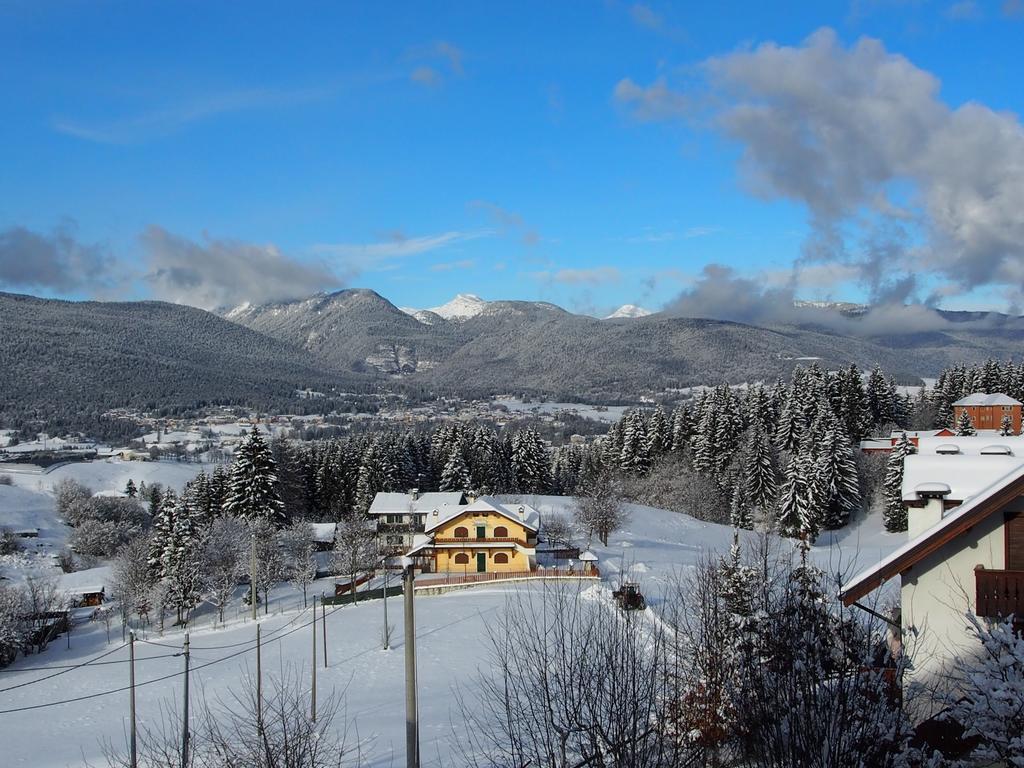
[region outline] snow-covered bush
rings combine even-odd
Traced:
[[[11,585],[0,583],[0,667],[4,666],[14,659],[25,638],[25,597],[21,588]]]
[[[75,526],[84,520],[93,517],[88,503],[93,494],[92,490],[84,485],[70,478],[65,478],[58,482],[54,487],[56,502],[56,511],[68,525]]]
[[[68,543],[72,550],[81,556],[95,558],[109,557],[113,555],[126,539],[125,533],[130,537],[130,532],[125,532],[112,522],[94,519],[85,519],[72,530],[68,537]]]
[[[22,547],[18,538],[13,532],[6,528],[0,528],[0,555],[8,555],[21,551]]]
[[[966,728],[965,737],[977,736],[981,741],[972,756],[986,764],[996,763],[1017,768],[1024,767],[1024,636],[1015,631],[1012,618],[1000,622],[984,623],[968,613],[971,634],[979,641],[980,653],[976,656],[958,657],[954,664],[955,676],[962,681],[957,699],[951,703],[947,716]]]

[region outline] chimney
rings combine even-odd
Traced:
[[[919,500],[925,503],[922,507],[909,507],[908,512],[908,539],[914,539],[941,521],[943,516],[945,497],[951,493],[951,489],[947,484],[938,482],[927,482],[916,486],[914,490]]]
[[[413,488],[409,490],[409,494],[414,502],[419,499],[419,488]]]

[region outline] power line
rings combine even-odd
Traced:
[[[119,688],[95,693],[58,701],[1,710],[0,715],[40,709],[83,701],[123,692],[129,690],[132,686],[124,686]],[[233,653],[219,659],[213,660],[193,668],[193,672],[238,657],[254,649],[254,646]],[[184,675],[183,670],[136,684],[136,688],[165,681]],[[275,642],[282,639],[309,626],[314,622],[310,621],[296,627],[270,641]],[[43,678],[18,685],[4,690],[9,690],[45,680],[50,678]],[[337,606],[327,616],[333,615],[342,606]],[[123,645],[103,655],[105,656],[126,646]],[[65,670],[48,677],[52,677],[70,670]]]
[[[98,661],[81,664],[55,665],[28,667],[21,667],[0,669],[0,674],[7,673],[14,673],[32,671],[46,671],[62,669],[74,669],[83,666],[95,666],[130,663],[130,659],[124,659],[120,660]],[[154,656],[137,658],[135,662],[175,657],[179,654],[162,654]]]
[[[126,647],[127,643],[121,645],[92,659],[75,665],[71,665],[51,675],[0,689],[0,693],[4,693],[10,691],[45,681],[64,674],[73,670],[82,668],[98,662],[98,660],[110,655]]]

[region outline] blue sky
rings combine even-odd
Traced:
[[[0,0],[0,85],[6,101],[0,137],[0,289],[74,298],[166,298],[207,307],[347,286],[370,287],[402,306],[433,307],[460,291],[498,298],[551,300],[576,311],[604,313],[627,301],[657,309],[685,297],[698,315],[731,295],[719,283],[769,298],[925,301],[947,307],[1018,307],[1024,273],[1012,211],[1024,210],[1024,151],[1019,128],[1024,2],[684,3],[568,2],[409,3],[55,2]],[[790,149],[808,136],[816,162]],[[823,72],[821,90],[801,79],[817,67]],[[964,179],[980,165],[993,176],[982,183]],[[837,131],[844,140],[821,149]]]

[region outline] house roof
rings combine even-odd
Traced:
[[[446,523],[462,515],[472,515],[476,513],[496,513],[524,526],[529,530],[536,532],[539,527],[539,513],[533,507],[523,504],[511,504],[507,506],[490,497],[481,497],[471,504],[455,507],[448,507],[439,511],[438,516],[428,515],[424,531],[429,532]]]
[[[1015,469],[1024,465],[1024,456],[966,454],[942,455],[934,454],[911,454],[904,459],[904,472],[901,492],[903,501],[918,501],[917,488],[923,484],[937,481],[947,484],[950,489],[948,500],[962,502],[972,498]]]
[[[322,543],[331,542],[334,540],[337,527],[336,523],[327,522],[329,523],[312,523],[313,537],[313,541]]]
[[[1024,493],[1024,463],[1018,462],[1015,467],[957,507],[949,511],[942,520],[902,546],[877,564],[855,576],[839,593],[845,605],[850,605],[877,588],[888,579],[903,572],[994,513],[999,511],[1008,503]],[[986,462],[1005,457],[987,457]],[[952,479],[952,475],[946,475],[946,479]]]
[[[368,511],[370,515],[387,514],[425,513],[448,506],[465,506],[465,495],[460,492],[431,492],[420,494],[414,499],[412,494],[395,492],[381,492],[376,494]]]
[[[990,394],[980,393],[974,393],[952,403],[956,406],[1022,406],[1021,402],[1014,399],[1003,393],[994,393]]]

